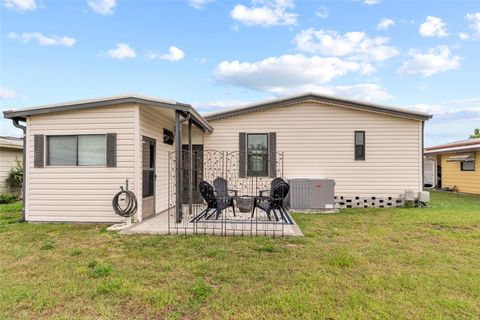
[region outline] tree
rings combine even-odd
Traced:
[[[480,128],[476,128],[475,130],[474,128],[474,133],[471,135],[470,136],[471,139],[476,138],[480,138]]]

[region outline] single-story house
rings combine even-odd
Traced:
[[[423,189],[423,138],[424,122],[432,117],[425,113],[309,93],[281,99],[258,103],[239,108],[201,115],[189,104],[131,94],[122,96],[70,102],[4,111],[4,116],[13,120],[17,127],[24,121],[26,142],[25,219],[34,222],[120,222],[125,220],[112,211],[112,199],[128,178],[128,187],[138,199],[137,221],[162,212],[185,199],[184,186],[189,185],[194,190],[198,184],[198,177],[186,179],[184,159],[182,149],[205,154],[195,166],[215,168],[226,167],[225,162],[206,155],[207,150],[215,150],[230,155],[236,153],[237,161],[233,167],[224,170],[235,171],[239,186],[248,177],[327,177],[335,180],[336,196],[362,197],[370,196],[400,198],[407,189],[417,193]],[[174,194],[174,202],[168,199]],[[177,214],[183,207],[177,206]]]
[[[6,185],[6,180],[11,169],[16,166],[18,161],[23,161],[23,146],[22,139],[14,137],[6,136],[0,136],[0,193],[8,193],[13,191]]]
[[[432,172],[436,178],[432,186],[441,189],[445,189],[452,190],[464,193],[480,194],[480,138],[475,138],[425,148],[425,161],[432,167],[425,171]]]

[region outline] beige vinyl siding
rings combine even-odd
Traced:
[[[192,125],[192,144],[195,145],[203,145],[204,143],[204,135],[203,131],[194,125]],[[188,142],[188,123],[187,125],[186,121],[182,127],[182,144],[187,146]]]
[[[12,191],[6,186],[6,180],[11,169],[16,166],[17,160],[21,162],[22,160],[22,149],[10,148],[0,147],[0,193]]]
[[[129,178],[129,185],[131,189],[135,189],[134,171],[134,148],[135,110],[137,106],[130,104],[124,104],[115,106],[53,113],[30,116],[27,120],[27,133],[28,137],[27,154],[27,194],[26,217],[28,221],[100,222],[117,222],[125,220],[114,214],[111,204],[112,198],[119,191],[119,187],[125,185],[125,180]],[[53,135],[104,134],[117,133],[117,167],[113,168],[101,167],[73,167],[75,166],[34,168],[34,134]]]
[[[142,155],[141,143],[142,135],[156,140],[156,182],[155,199],[156,213],[159,213],[168,208],[168,153],[175,150],[175,146],[163,143],[163,128],[174,131],[174,116],[175,114],[173,110],[163,109],[154,107],[140,106],[140,120],[139,124],[140,136],[140,149],[138,153],[140,172],[139,178],[140,180],[139,186],[142,186],[141,161],[141,153]],[[141,199],[142,194],[140,191],[138,194]]]
[[[238,132],[256,133],[277,132],[277,152],[284,152],[284,177],[328,177],[336,180],[336,195],[357,196],[398,196],[408,189],[419,191],[421,187],[422,121],[413,120],[376,113],[319,104],[310,101],[298,104],[211,121],[214,128],[213,134],[205,134],[204,141],[205,149],[238,151]],[[354,161],[354,130],[366,131],[366,161]]]

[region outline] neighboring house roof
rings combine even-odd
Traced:
[[[117,96],[98,98],[53,104],[3,111],[5,118],[14,119],[14,118],[23,119],[27,116],[39,114],[44,114],[54,112],[74,110],[99,107],[108,106],[124,103],[136,103],[150,106],[167,108],[182,111],[191,114],[193,121],[197,123],[202,129],[209,132],[213,132],[213,127],[200,115],[194,107],[189,104],[182,103],[171,100],[160,99],[153,97],[149,97],[136,94],[127,94]]]
[[[393,107],[384,106],[370,103],[357,101],[310,93],[297,95],[284,98],[266,101],[232,109],[216,112],[209,113],[204,116],[207,121],[212,121],[245,114],[253,112],[262,111],[274,108],[281,107],[307,101],[313,101],[329,105],[353,109],[390,115],[405,118],[413,119],[422,121],[430,119],[433,116],[427,113],[414,111]]]
[[[480,138],[475,138],[473,139],[463,140],[449,143],[430,147],[424,149],[424,154],[432,154],[445,153],[454,152],[475,151],[480,150]]]
[[[22,150],[23,148],[23,139],[21,138],[6,136],[0,136],[0,147],[5,148],[18,149]]]

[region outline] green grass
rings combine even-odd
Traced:
[[[347,209],[336,215],[293,214],[306,237],[300,238],[227,238],[207,236],[125,236],[103,232],[105,225],[71,225],[18,223],[20,204],[0,206],[0,319],[25,318],[53,318],[57,319],[86,318],[225,319],[301,319],[479,319],[480,312],[480,197],[454,194],[432,193],[432,208],[388,209]]]

